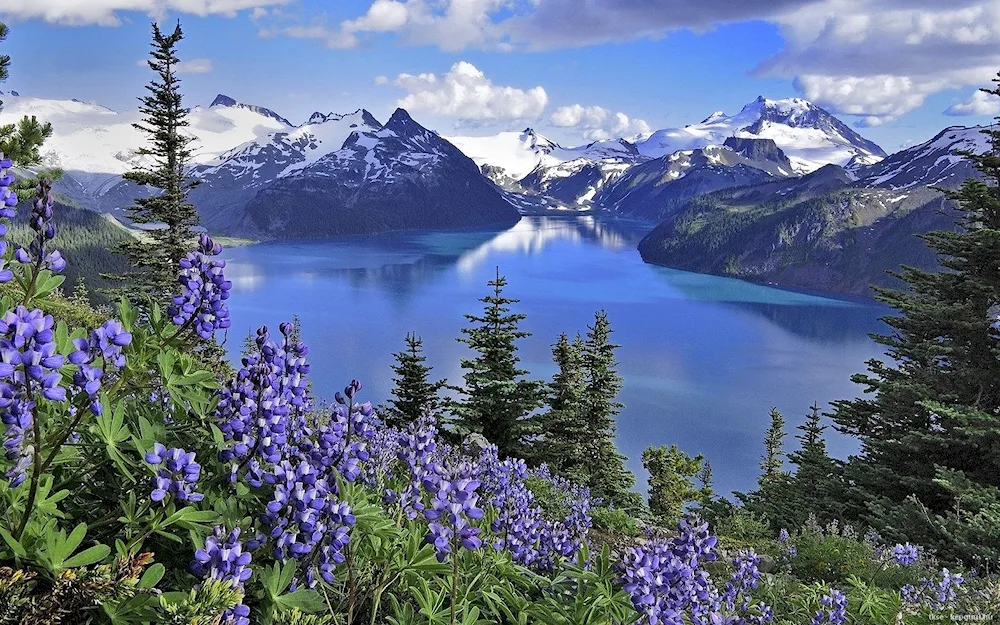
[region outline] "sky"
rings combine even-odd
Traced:
[[[801,97],[821,105],[891,152],[928,139],[946,126],[984,124],[1000,113],[1000,97],[982,94],[1000,70],[1000,0],[547,0],[8,0],[0,6],[0,17],[11,29],[0,53],[12,56],[10,78],[0,88],[31,96],[95,102],[117,110],[133,109],[152,75],[145,62],[152,20],[170,29],[179,18],[186,38],[178,45],[186,106],[208,105],[218,93],[271,109],[297,124],[314,112],[348,112],[365,107],[383,122],[398,105],[407,109],[418,122],[445,135],[483,135],[530,126],[568,146],[698,122],[717,110],[732,114],[760,95],[770,98]]]

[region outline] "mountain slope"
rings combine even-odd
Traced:
[[[475,163],[450,143],[418,124],[402,109],[397,109],[383,127],[363,123],[351,132],[340,149],[328,153],[312,162],[294,164],[278,179],[259,190],[247,204],[242,218],[229,224],[225,231],[259,236],[312,238],[351,233],[372,233],[386,230],[456,228],[489,225],[513,225],[521,217],[492,182],[483,177]]]
[[[641,241],[638,247],[644,261],[679,268],[804,288],[868,295],[870,284],[898,285],[886,272],[905,264],[923,268],[935,268],[937,259],[915,235],[936,229],[955,228],[953,206],[932,184],[955,188],[976,172],[957,152],[965,148],[983,152],[987,146],[978,128],[949,128],[929,141],[894,154],[875,165],[860,167],[851,173],[833,164],[802,177],[713,192],[681,206]]]
[[[734,137],[771,139],[790,159],[797,173],[806,173],[828,164],[847,165],[850,161],[870,163],[875,162],[886,156],[885,152],[876,144],[864,138],[824,109],[798,98],[772,100],[761,97],[746,105],[736,115],[728,116],[721,112],[715,113],[699,123],[680,128],[659,130],[635,145],[640,153],[649,157],[658,158],[680,150],[690,150],[715,145],[722,145],[727,138]]]
[[[791,162],[772,140],[727,138],[721,147],[715,146],[691,150],[683,150],[633,166],[602,190],[593,202],[607,210],[631,217],[655,221],[665,218],[672,211],[692,198],[721,189],[762,183],[792,175]]]

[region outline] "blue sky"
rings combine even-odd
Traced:
[[[946,125],[988,123],[1000,110],[1000,99],[974,96],[976,86],[987,86],[1000,68],[1000,3],[988,0],[911,0],[587,0],[255,0],[9,0],[0,10],[12,33],[0,50],[14,59],[10,78],[1,88],[36,96],[94,101],[116,109],[133,108],[151,72],[138,64],[147,51],[151,18],[167,25],[181,18],[186,37],[179,47],[180,58],[191,63],[182,79],[187,105],[208,104],[217,93],[270,108],[298,124],[314,111],[351,111],[363,106],[384,120],[398,104],[406,106],[418,121],[445,134],[483,134],[532,126],[567,144],[696,122],[718,109],[731,114],[756,97],[806,97],[841,117],[889,151],[927,139]]]

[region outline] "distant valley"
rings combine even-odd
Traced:
[[[299,125],[270,110],[220,95],[208,106],[191,109],[189,129],[196,139],[191,174],[202,182],[191,194],[204,226],[214,233],[257,239],[314,238],[410,229],[454,229],[513,226],[523,214],[605,213],[659,224],[638,246],[646,262],[788,286],[869,295],[868,284],[892,284],[885,272],[903,263],[927,268],[936,262],[914,234],[954,226],[945,197],[931,186],[956,188],[974,172],[958,152],[988,148],[978,128],[949,128],[927,142],[890,155],[820,107],[801,99],[769,100],[760,96],[731,117],[719,111],[687,127],[565,148],[530,128],[486,137],[444,136],[422,126],[401,108],[383,122],[364,109],[344,114],[318,112]],[[46,145],[45,164],[66,171],[55,187],[63,201],[125,220],[124,207],[144,191],[120,177],[142,161],[135,151],[145,138],[131,126],[135,113],[120,113],[98,105],[4,94],[3,124],[28,113],[53,124],[56,136]]]

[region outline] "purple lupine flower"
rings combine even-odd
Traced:
[[[47,250],[47,244],[55,237],[56,231],[52,221],[54,200],[51,188],[51,181],[41,180],[38,185],[36,195],[28,225],[35,231],[35,236],[27,249],[19,248],[15,250],[15,259],[22,264],[35,264],[41,269],[47,269],[55,273],[60,273],[65,269],[66,261],[58,250]]]
[[[335,485],[306,459],[299,459],[295,465],[286,459],[272,472],[265,475],[265,479],[274,486],[273,496],[260,520],[268,528],[275,558],[282,561],[295,560],[311,562],[306,572],[306,585],[312,587],[317,583],[316,574],[330,584],[334,581],[334,567],[344,561],[343,551],[349,541],[349,528],[354,525],[355,519],[349,505],[337,499]]]
[[[839,590],[831,589],[830,592],[821,599],[821,609],[817,611],[811,622],[812,625],[843,625],[847,623],[847,618],[846,611],[848,603],[847,596]]]
[[[735,571],[726,586],[721,598],[730,611],[736,611],[737,599],[741,599],[739,606],[740,611],[747,611],[750,606],[751,599],[750,595],[751,591],[757,588],[760,575],[758,567],[761,559],[752,551],[743,551],[733,561]]]
[[[919,556],[917,547],[911,544],[907,543],[905,544],[897,544],[892,549],[892,556],[895,563],[900,566],[907,567],[915,564]]]
[[[199,241],[199,247],[179,261],[180,269],[178,280],[181,287],[181,293],[173,298],[172,304],[168,309],[168,313],[176,325],[181,326],[190,322],[194,324],[195,332],[203,339],[210,339],[216,330],[230,327],[229,311],[225,301],[229,297],[232,283],[224,277],[225,260],[210,258],[221,253],[223,247],[216,243],[206,234],[202,234]]]
[[[164,465],[157,472],[154,482],[154,488],[150,494],[151,500],[155,502],[163,501],[171,493],[177,501],[189,501],[196,502],[203,499],[203,495],[194,491],[200,475],[200,466],[195,460],[195,453],[178,448],[167,449],[161,443],[155,443],[152,451],[145,455],[145,461],[149,464],[155,466]]]
[[[481,547],[482,541],[479,537],[480,529],[472,525],[469,521],[481,519],[485,513],[478,506],[479,496],[476,492],[480,485],[479,481],[469,477],[473,470],[471,464],[464,462],[446,471],[447,477],[431,474],[425,477],[423,483],[424,489],[433,496],[431,504],[424,512],[424,516],[429,522],[428,533],[424,540],[433,545],[439,562],[445,562],[450,554],[457,555],[456,551],[461,549],[476,550]]]
[[[0,152],[0,219],[12,219],[15,215],[15,209],[18,203],[18,199],[15,192],[9,188],[16,181],[13,173],[8,171],[14,164]],[[9,282],[13,277],[13,273],[6,265],[5,255],[8,248],[8,241],[1,239],[7,234],[7,225],[0,222],[0,283]]]
[[[60,385],[61,375],[58,370],[64,362],[63,356],[57,354],[53,330],[53,318],[39,310],[29,310],[21,305],[0,317],[0,421],[6,426],[3,445],[6,459],[12,462],[5,474],[13,487],[25,481],[26,458],[30,456],[35,443],[32,438],[36,400],[42,398],[52,401],[66,401],[66,389]]]
[[[288,443],[307,440],[311,433],[302,416],[309,407],[305,392],[307,384],[305,376],[310,369],[304,358],[307,350],[303,344],[290,345],[292,324],[281,324],[283,340],[279,343],[272,342],[266,326],[257,330],[256,353],[246,356],[238,373],[220,392],[216,412],[220,428],[225,438],[232,445],[218,454],[221,461],[233,463],[232,480],[242,469],[250,486],[260,486],[269,467],[277,465],[291,450]],[[289,433],[293,434],[295,441],[289,441]]]
[[[227,534],[224,527],[218,525],[205,541],[205,547],[196,551],[189,569],[199,577],[218,580],[229,583],[235,588],[242,590],[244,582],[248,580],[252,574],[250,567],[252,556],[249,552],[245,552],[239,538],[241,530],[237,527]],[[249,608],[241,603],[225,611],[221,622],[233,625],[249,625]]]

